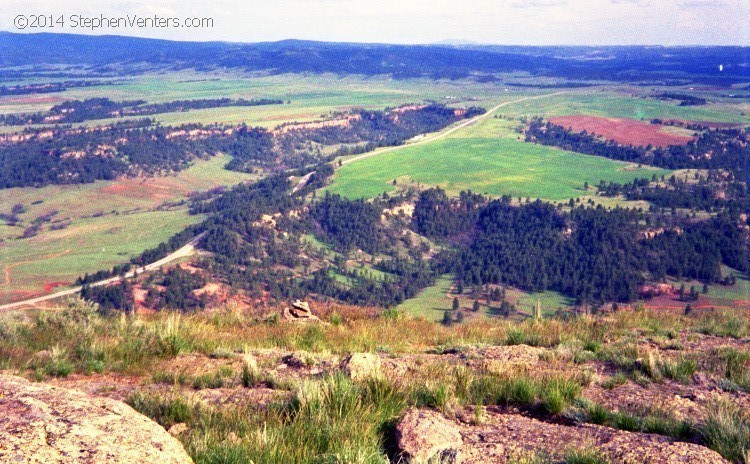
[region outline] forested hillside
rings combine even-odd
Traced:
[[[536,75],[561,77],[571,79],[601,79],[638,82],[645,80],[665,79],[682,82],[700,82],[725,85],[746,80],[750,72],[747,67],[748,49],[741,47],[536,47],[404,45],[333,43],[292,40],[251,44],[240,44],[216,42],[180,42],[112,36],[95,37],[60,34],[15,34],[3,32],[0,36],[0,67],[42,64],[63,64],[80,66],[95,74],[105,76],[116,75],[116,68],[125,68],[135,72],[157,69],[176,70],[190,68],[204,71],[220,68],[232,68],[247,71],[265,70],[275,73],[324,73],[374,75],[389,74],[397,78],[423,77],[456,79],[476,76],[494,80],[497,73],[523,71]],[[8,69],[0,74],[10,77],[34,74],[28,70]],[[720,73],[714,63],[725,63]]]

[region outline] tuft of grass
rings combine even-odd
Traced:
[[[251,388],[257,386],[261,381],[261,374],[259,370],[256,365],[248,365],[248,363],[243,363],[242,371],[240,378],[241,384],[246,388]]]
[[[587,401],[583,406],[585,414],[582,420],[599,425],[604,425],[622,430],[645,433],[653,433],[668,436],[682,440],[686,440],[695,436],[695,427],[689,422],[677,419],[668,413],[659,411],[651,411],[642,416],[623,411],[610,411],[600,404]]]
[[[177,373],[161,371],[157,371],[152,374],[152,380],[154,383],[158,383],[170,385],[187,385],[189,382],[189,377],[183,372]]]
[[[159,347],[163,355],[168,356],[176,356],[182,353],[190,351],[190,344],[182,335],[180,330],[181,318],[181,314],[170,314],[162,324],[157,325],[155,330]]]
[[[750,365],[750,353],[732,348],[728,348],[722,353],[725,360],[726,368],[724,374],[726,379],[734,383],[746,391],[750,391],[750,369],[746,366]]]
[[[750,323],[747,318],[737,312],[726,310],[714,311],[701,318],[695,330],[699,333],[724,337],[730,337],[738,339],[748,336],[750,333]]]
[[[189,404],[186,400],[180,397],[167,397],[151,396],[139,392],[135,392],[126,399],[126,403],[140,413],[149,417],[167,429],[177,423],[188,423],[200,414],[200,407]]]
[[[516,327],[514,327],[507,330],[505,344],[510,346],[515,345],[520,345],[526,343],[526,335],[524,331]]]
[[[597,403],[595,403],[590,405],[587,409],[588,416],[589,422],[599,425],[604,425],[608,421],[609,417],[609,412],[605,407]]]
[[[666,377],[682,383],[687,383],[690,381],[697,370],[697,363],[694,359],[682,357],[675,361],[660,361],[659,368],[660,372]]]
[[[615,375],[610,377],[601,384],[603,388],[611,390],[618,386],[626,384],[628,380],[628,378],[626,374],[620,371],[618,371]]]
[[[567,464],[608,464],[609,462],[603,455],[594,449],[574,449],[566,452],[564,463]]]
[[[50,376],[57,377],[66,377],[73,371],[73,367],[71,363],[64,359],[54,359],[48,363],[45,369],[46,374]]]
[[[429,407],[438,409],[442,409],[448,405],[451,395],[446,384],[435,382],[424,384],[418,386],[412,391],[411,396],[412,402],[419,407]]]
[[[540,394],[542,407],[549,413],[554,414],[559,414],[575,399],[581,395],[581,385],[572,379],[557,377],[549,380],[542,385]]]
[[[750,417],[746,411],[726,399],[720,399],[711,404],[706,421],[697,428],[701,437],[707,446],[716,451],[725,458],[737,464],[750,464]]]

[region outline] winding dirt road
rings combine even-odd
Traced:
[[[178,259],[192,255],[195,251],[195,247],[205,234],[204,232],[176,251],[159,260],[129,272],[123,276],[116,276],[90,284],[93,287],[101,286],[120,281],[124,278],[130,278],[136,273],[140,274],[154,270],[168,263]],[[39,303],[54,299],[72,295],[81,291],[82,287],[78,286],[73,288],[51,294],[29,299],[11,303],[0,305],[0,312],[27,306],[33,306]]]

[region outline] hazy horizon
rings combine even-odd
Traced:
[[[456,39],[447,39],[430,42],[417,42],[409,43],[403,42],[340,40],[309,39],[298,37],[289,37],[270,40],[250,40],[246,41],[211,39],[189,39],[154,37],[150,37],[139,35],[110,33],[94,34],[89,34],[73,32],[37,32],[0,30],[0,34],[4,33],[21,34],[54,34],[93,37],[122,37],[151,40],[159,40],[189,43],[209,43],[244,44],[272,43],[290,41],[369,45],[422,46],[444,46],[457,47],[468,46],[519,47],[540,48],[551,47],[574,48],[641,47],[662,48],[694,48],[729,47],[750,48],[750,44],[744,45],[708,43],[704,44],[693,43],[681,44],[635,43],[617,44],[580,44],[564,43],[542,44],[498,43],[481,42]]]
[[[750,28],[746,20],[750,15],[750,3],[743,0],[671,0],[655,3],[637,0],[500,0],[492,2],[466,0],[460,4],[452,0],[383,0],[376,2],[361,0],[286,0],[278,2],[243,2],[220,0],[206,5],[197,0],[116,0],[104,2],[89,0],[51,2],[44,0],[9,0],[0,5],[0,31],[66,33],[92,35],[111,35],[184,41],[213,41],[247,43],[299,40],[334,42],[398,44],[461,44],[527,46],[750,46]],[[213,25],[188,29],[184,27],[84,27],[71,20],[74,16],[80,18],[191,18],[210,19]],[[54,23],[44,27],[19,30],[13,22],[19,16],[39,15],[51,17]]]

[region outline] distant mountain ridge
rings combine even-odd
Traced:
[[[82,66],[93,74],[112,75],[111,65],[116,64],[133,72],[155,69],[187,69],[208,70],[225,68],[276,73],[324,73],[373,75],[388,74],[396,78],[426,77],[455,79],[472,76],[490,80],[495,73],[522,71],[535,75],[577,80],[598,79],[622,81],[635,81],[649,79],[675,79],[716,84],[724,84],[750,81],[750,47],[657,47],[653,46],[571,47],[554,46],[536,47],[482,45],[403,45],[319,42],[299,40],[252,43],[206,42],[185,42],[117,36],[94,36],[67,34],[23,34],[0,32],[0,68],[23,66],[62,65]],[[12,75],[6,70],[0,77]]]

